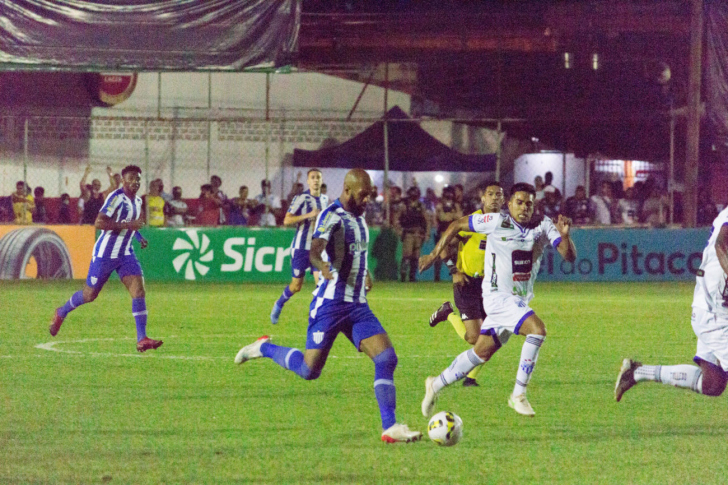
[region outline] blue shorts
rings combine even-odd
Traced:
[[[291,262],[292,278],[303,278],[307,270],[313,271],[316,269],[311,265],[309,257],[311,250],[299,249],[291,249]]]
[[[316,309],[314,317],[310,317],[307,334],[306,349],[330,349],[340,332],[344,334],[360,352],[360,341],[376,335],[386,333],[380,322],[370,309],[368,303],[349,303],[328,301]],[[312,310],[318,299],[314,298],[312,305]]]
[[[88,273],[86,283],[89,287],[99,290],[103,287],[112,273],[116,271],[120,279],[126,276],[133,275],[144,276],[141,267],[135,255],[133,254],[127,256],[123,256],[114,259],[96,258],[91,262]]]

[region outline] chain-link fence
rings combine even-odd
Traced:
[[[134,164],[142,169],[142,194],[146,193],[152,180],[161,179],[168,194],[176,185],[182,189],[182,198],[192,202],[199,197],[201,185],[209,182],[212,175],[222,178],[221,190],[230,198],[238,197],[240,186],[248,186],[248,197],[252,198],[261,192],[261,181],[267,179],[272,182],[272,193],[286,204],[296,192],[297,181],[306,189],[306,168],[292,166],[294,148],[313,150],[343,142],[362,132],[376,118],[344,122],[345,115],[339,112],[337,121],[328,114],[320,119],[248,118],[221,116],[216,118],[184,117],[163,118],[124,116],[52,117],[30,116],[0,116],[0,141],[2,149],[0,168],[0,196],[5,196],[0,221],[9,223],[14,219],[9,195],[17,191],[17,183],[24,180],[33,195],[38,187],[43,187],[47,208],[47,222],[59,222],[62,194],[68,194],[72,223],[79,219],[81,210],[77,202],[82,195],[82,184],[100,184],[101,192],[114,185],[113,174],[117,174],[127,165]],[[389,184],[406,187],[417,183],[424,193],[426,187],[441,188],[446,184],[477,184],[477,177],[460,173],[389,172]],[[322,169],[328,194],[333,199],[340,194],[347,169]],[[382,194],[385,183],[383,171],[370,171],[373,181]]]

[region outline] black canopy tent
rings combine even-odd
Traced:
[[[418,171],[477,172],[495,171],[497,157],[493,154],[481,155],[466,155],[449,148],[429,134],[415,122],[408,122],[409,116],[399,107],[395,106],[387,112],[385,119],[391,121],[387,126],[389,171],[411,172]],[[298,167],[341,168],[361,168],[369,170],[385,170],[384,137],[384,120],[380,120],[349,140],[335,146],[314,150],[294,149],[293,166]]]

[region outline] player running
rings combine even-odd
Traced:
[[[691,390],[697,393],[709,396],[719,396],[725,391],[728,376],[728,207],[720,212],[714,221],[708,243],[704,250],[701,265],[696,275],[696,282],[692,307],[691,324],[697,339],[697,349],[693,361],[698,365],[645,365],[630,359],[624,359],[615,387],[615,399],[620,401],[624,393],[640,382],[651,381]]]
[[[570,238],[570,218],[559,215],[556,224],[547,216],[540,221],[532,221],[534,208],[535,190],[530,184],[518,183],[513,186],[508,204],[509,214],[487,214],[466,216],[452,223],[443,235],[432,253],[421,258],[420,271],[427,269],[458,232],[468,230],[488,235],[486,244],[483,286],[483,304],[486,316],[474,347],[456,357],[452,364],[437,377],[428,377],[425,382],[426,392],[421,406],[423,415],[430,417],[438,394],[441,389],[461,379],[477,366],[489,360],[492,356],[513,334],[525,335],[514,389],[508,401],[509,406],[521,415],[532,416],[536,415],[526,397],[526,389],[537,361],[539,351],[546,335],[545,324],[528,305],[533,297],[533,285],[537,275],[544,250],[549,243],[568,261],[573,262],[576,258],[576,249]]]
[[[429,323],[431,327],[435,327],[438,323],[449,320],[459,337],[473,346],[477,341],[483,321],[486,317],[483,307],[483,292],[482,288],[486,241],[487,235],[468,231],[461,231],[456,236],[459,241],[454,264],[449,254],[445,262],[453,278],[453,286],[454,300],[460,314],[454,313],[450,302],[446,302],[436,311],[432,315]],[[483,208],[470,215],[477,215],[487,213],[499,214],[504,201],[503,189],[498,182],[490,182],[486,187],[481,199]],[[478,365],[464,378],[463,386],[478,386],[476,378],[483,365]],[[452,252],[452,246],[448,246],[445,251]]]
[[[284,226],[297,224],[296,233],[291,245],[291,255],[292,277],[291,283],[285,288],[282,294],[274,304],[270,317],[273,324],[278,323],[280,315],[285,304],[291,297],[302,289],[304,279],[306,271],[310,269],[317,283],[319,279],[319,273],[310,263],[309,256],[316,218],[321,211],[328,206],[328,196],[321,193],[322,179],[322,172],[314,167],[307,172],[307,184],[309,189],[293,199],[283,221]]]
[[[76,292],[62,307],[56,309],[49,330],[51,335],[56,336],[66,316],[81,305],[94,301],[112,273],[116,272],[132,297],[132,314],[136,322],[137,336],[137,351],[142,352],[160,347],[164,342],[146,337],[147,314],[143,273],[132,246],[132,237],[136,237],[144,249],[148,242],[137,232],[145,223],[140,217],[142,213],[142,199],[136,195],[140,185],[141,168],[131,164],[122,170],[122,187],[115,190],[108,195],[95,220],[95,228],[102,231],[94,246],[92,259],[84,289]]]
[[[366,295],[372,284],[367,265],[369,233],[363,213],[372,191],[370,176],[363,169],[353,169],[347,173],[341,197],[321,213],[313,237],[310,254],[311,264],[321,272],[323,279],[311,304],[305,354],[301,350],[273,345],[267,335],[240,350],[233,361],[238,364],[261,357],[269,358],[285,369],[290,370],[306,380],[316,379],[320,376],[331,348],[339,333],[343,333],[357,348],[371,358],[375,367],[374,390],[381,414],[383,432],[380,438],[387,443],[416,441],[422,437],[420,432],[411,430],[404,424],[398,424],[395,417],[396,393],[393,376],[397,363],[397,356],[388,335],[368,305]]]

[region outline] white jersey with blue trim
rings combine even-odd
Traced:
[[[346,302],[366,303],[365,279],[368,271],[367,263],[369,232],[363,215],[356,216],[345,210],[338,199],[318,216],[316,228],[313,234],[314,239],[318,238],[325,239],[327,243],[323,257],[324,261],[330,262],[333,279],[329,280],[322,279],[316,294],[316,309],[327,300]]]
[[[483,289],[483,296],[496,292],[506,293],[519,296],[528,303],[533,297],[533,286],[539,270],[544,250],[549,243],[555,248],[561,241],[561,236],[550,217],[545,217],[537,226],[522,227],[508,214],[471,214],[469,221],[471,231],[488,235],[485,254]]]
[[[312,195],[308,189],[304,192],[294,197],[287,212],[295,216],[299,216],[309,213],[315,209],[322,211],[329,205],[328,196],[323,194],[317,197]],[[298,222],[296,232],[291,245],[291,249],[301,249],[310,250],[316,219],[312,218]]]
[[[718,235],[722,227],[728,224],[728,208],[721,211],[713,222],[710,236],[706,247],[703,252],[701,264],[697,274],[692,306],[713,313],[719,313],[724,317],[728,316],[728,308],[723,306],[724,302],[728,302],[728,293],[726,287],[726,278],[728,278],[720,264],[715,247]]]
[[[114,259],[127,255],[133,254],[132,241],[135,232],[130,230],[106,230],[102,231],[94,246],[93,254],[93,258]],[[133,201],[125,194],[123,188],[119,188],[108,195],[99,213],[109,217],[112,221],[119,222],[130,222],[139,219],[141,215],[142,199],[136,195]]]

